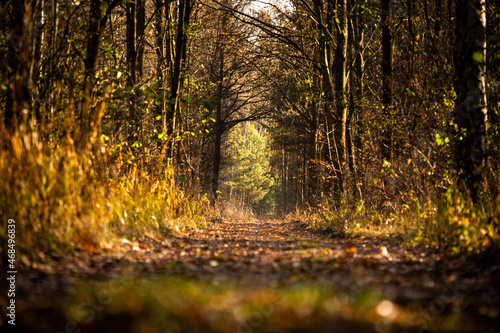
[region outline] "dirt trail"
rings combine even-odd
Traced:
[[[426,319],[425,326],[417,324],[414,331],[428,327],[427,323],[449,317],[457,318],[480,331],[493,331],[500,326],[500,265],[498,261],[484,265],[470,260],[466,261],[444,257],[421,248],[401,247],[394,242],[377,238],[338,238],[323,232],[314,231],[299,221],[267,220],[223,220],[206,228],[187,232],[181,236],[158,239],[144,237],[136,241],[117,240],[107,254],[78,252],[73,256],[65,256],[49,260],[44,264],[38,264],[22,273],[24,278],[19,285],[19,296],[21,307],[33,312],[40,308],[53,306],[56,295],[74,294],[76,285],[128,276],[157,277],[175,276],[184,279],[196,279],[210,283],[257,287],[282,286],[301,284],[318,284],[346,294],[359,294],[368,289],[375,290],[393,305]]]

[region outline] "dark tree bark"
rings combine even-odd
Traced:
[[[137,78],[141,79],[143,75],[144,52],[145,46],[145,41],[146,15],[145,0],[137,0],[136,11],[136,62]]]
[[[101,12],[101,8],[103,1],[99,0],[92,0],[90,4],[90,9],[89,24],[87,30],[87,49],[86,56],[84,60],[85,70],[82,99],[80,109],[80,122],[79,135],[77,135],[76,140],[79,149],[86,147],[87,145],[90,133],[89,132],[93,125],[91,105],[92,97],[92,90],[98,62],[99,51],[99,47],[103,32],[107,22],[113,10],[120,2],[120,0],[114,0],[108,3],[104,16]]]
[[[334,77],[332,72],[333,66],[333,60],[332,62],[333,55],[331,39],[328,37],[331,37],[333,32],[333,17],[329,17],[324,15],[325,12],[333,15],[334,8],[333,1],[314,0],[314,8],[317,24],[317,29],[322,31],[319,41],[318,55],[320,70],[322,78],[322,88],[325,95],[325,113],[331,113],[335,99]]]
[[[384,130],[382,134],[382,154],[384,159],[388,161],[392,161],[392,73],[393,53],[391,29],[390,30],[391,20],[391,6],[392,0],[381,0],[382,9],[381,10],[382,38],[382,98],[384,122]]]
[[[216,119],[215,133],[214,148],[214,152],[212,168],[212,182],[211,186],[212,188],[212,205],[216,204],[219,194],[218,192],[219,188],[219,184],[220,172],[222,141],[223,130],[221,127],[222,120],[221,117],[221,103],[217,106]]]
[[[137,54],[136,45],[137,41],[136,36],[136,27],[137,29],[136,20],[137,12],[136,1],[128,1],[126,4],[126,51],[128,75],[128,83],[129,87],[134,87],[137,82]],[[130,97],[129,114],[128,121],[129,119],[129,124],[127,137],[130,145],[132,145],[135,139],[135,135],[138,121],[137,112],[136,100],[134,96],[134,92],[132,92],[132,96]]]
[[[42,50],[47,48],[44,45],[45,33],[43,28],[45,0],[40,0],[38,1],[33,1],[32,4],[33,16],[32,14],[33,35],[32,52],[33,54],[31,63],[30,74],[32,81],[34,91],[39,90],[40,79],[43,72]],[[43,129],[45,125],[45,120],[42,115],[41,108],[41,99],[39,95],[38,98],[34,98],[32,107],[37,124],[40,124]]]
[[[306,169],[307,177],[307,202],[309,205],[314,207],[316,203],[316,196],[318,185],[318,154],[317,143],[319,124],[318,107],[315,103],[311,103],[310,110],[311,115],[310,120],[309,128],[308,147],[306,155],[307,157],[307,171]],[[318,78],[313,79],[317,85]]]
[[[477,201],[483,189],[486,169],[487,149],[486,135],[487,129],[486,73],[486,38],[485,33],[486,25],[485,0],[457,0],[456,9],[456,36],[455,61],[455,89],[457,96],[455,103],[454,120],[458,130],[455,149],[455,160],[460,181],[470,192],[473,200]]]
[[[491,0],[487,2],[486,12],[487,27],[486,31],[487,45],[487,82],[489,82],[487,89],[488,127],[496,127],[500,128],[500,84],[494,84],[494,82],[500,82],[500,0]],[[493,169],[500,169],[500,150],[496,149],[490,149],[495,146],[492,144],[488,149],[490,153],[489,160],[492,164]],[[500,134],[496,134],[492,131],[492,137],[490,142],[500,142]]]
[[[10,24],[10,29],[8,47],[7,65],[9,69],[7,76],[8,77],[6,106],[4,114],[4,124],[7,130],[12,132],[17,130],[19,124],[26,121],[31,115],[31,93],[32,85],[31,68],[33,60],[32,43],[33,45],[33,33],[32,20],[24,18],[32,16],[32,3],[28,0],[16,0],[12,2],[12,16]]]
[[[218,42],[218,54],[219,66],[217,94],[219,101],[216,107],[215,124],[214,155],[213,159],[212,172],[212,205],[216,204],[218,197],[220,168],[221,161],[222,137],[224,129],[223,130],[222,108],[224,69],[224,54],[223,45],[224,41],[220,40]],[[227,22],[227,16],[224,16],[224,21]]]
[[[136,47],[136,5],[135,1],[128,1],[126,4],[126,50],[128,73],[128,84],[131,86],[135,85],[137,76],[136,75],[137,62]]]
[[[156,34],[156,46],[155,50],[157,63],[156,64],[156,72],[158,83],[158,96],[159,94],[156,110],[157,116],[161,116],[162,122],[162,130],[166,130],[166,102],[167,98],[166,94],[167,90],[167,62],[170,58],[167,52],[167,30],[168,18],[167,13],[168,3],[164,0],[155,0],[155,23],[154,23]]]
[[[345,134],[343,124],[344,111],[346,111],[345,96],[346,50],[347,43],[345,18],[346,12],[344,8],[345,4],[344,0],[335,1],[331,0],[315,0],[313,3],[315,20],[317,29],[321,32],[318,42],[318,67],[321,78],[321,84],[324,95],[324,114],[329,122],[326,126],[331,127],[326,131],[333,141],[338,147],[337,154],[326,154],[328,160],[333,166],[336,182],[332,184],[330,182],[325,190],[330,191],[330,185],[334,185],[333,192],[336,197],[341,198],[343,191],[343,184],[345,177],[343,177],[343,160],[345,156],[344,152]],[[336,47],[333,43],[333,39],[337,40]]]
[[[142,77],[143,71],[144,47],[145,17],[145,5],[144,0],[136,0],[126,2],[126,42],[128,78],[128,85],[133,88]],[[137,135],[141,136],[142,130],[142,118],[140,114],[140,109],[137,105],[137,99],[134,92],[132,92],[129,109],[129,119],[128,140],[131,144],[137,140]]]
[[[195,0],[180,0],[178,8],[178,24],[175,45],[175,52],[173,60],[173,68],[171,78],[171,89],[170,104],[167,113],[167,124],[169,133],[172,133],[180,121],[180,104],[179,106],[181,85],[183,74],[183,67],[185,64],[188,38],[186,30],[190,21],[192,10]]]

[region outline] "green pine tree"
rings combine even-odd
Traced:
[[[224,170],[223,192],[228,199],[250,207],[259,215],[272,213],[274,208],[273,191],[274,180],[271,174],[271,170],[269,161],[271,153],[268,146],[268,134],[262,129],[258,130],[251,122],[241,124],[234,129],[230,134],[228,140],[229,146],[225,157]]]

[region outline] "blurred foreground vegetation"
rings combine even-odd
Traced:
[[[105,327],[107,332],[329,332],[379,332],[460,331],[479,328],[464,314],[450,312],[435,314],[430,310],[418,305],[409,308],[401,307],[384,297],[382,293],[372,288],[361,288],[350,291],[342,291],[323,285],[314,284],[272,285],[264,286],[235,284],[236,281],[207,281],[173,278],[145,278],[137,277],[81,284],[69,299],[47,299],[43,308],[34,309],[24,303],[19,311],[23,320],[19,321],[21,328],[29,332],[68,331],[101,332]],[[480,327],[488,333],[488,323],[482,323]]]

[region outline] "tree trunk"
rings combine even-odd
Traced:
[[[135,1],[127,1],[126,6],[126,51],[128,74],[128,85],[133,86],[136,82],[136,24],[136,6]]]
[[[408,18],[408,29],[409,47],[410,51],[409,58],[409,62],[410,66],[409,71],[410,75],[413,75],[414,68],[415,50],[415,34],[413,24],[414,16],[413,9],[414,1],[412,0],[407,0],[406,2]]]
[[[382,156],[385,160],[390,161],[392,160],[392,68],[393,56],[392,37],[390,28],[391,22],[391,4],[392,0],[381,0],[382,10],[381,14],[382,32],[382,93],[383,115],[383,128],[384,128],[381,139],[382,147]]]
[[[311,103],[311,119],[309,131],[309,137],[307,157],[307,168],[306,172],[308,176],[307,179],[308,183],[307,196],[307,201],[310,206],[315,206],[316,202],[315,197],[318,187],[318,164],[317,141],[319,124],[318,121],[318,108],[315,103]],[[312,80],[316,81],[318,80],[316,77]]]
[[[221,157],[221,149],[223,130],[222,107],[223,90],[224,70],[224,55],[223,44],[224,42],[219,35],[219,38],[217,48],[218,48],[219,66],[217,94],[219,101],[216,107],[215,127],[214,150],[213,166],[212,179],[212,204],[214,205],[217,201],[218,197],[219,181]],[[224,19],[225,22],[226,15]]]
[[[30,68],[31,68],[33,59],[32,47],[33,39],[32,32],[33,28],[31,19],[24,19],[32,16],[32,8],[31,1],[27,0],[16,0],[12,2],[12,16],[10,26],[10,31],[7,62],[11,72],[6,75],[8,77],[6,106],[4,114],[4,124],[7,130],[12,132],[17,130],[19,124],[26,121],[31,115],[31,98],[32,80]]]
[[[126,4],[126,51],[128,75],[128,86],[132,88],[136,85],[137,79],[137,63],[136,40],[136,1],[128,1]],[[132,90],[130,99],[129,112],[129,126],[127,129],[127,139],[130,145],[132,145],[135,139],[135,135],[137,128],[138,118],[136,114],[137,110],[136,101],[134,94],[134,90]]]
[[[337,32],[337,45],[335,55],[335,83],[337,124],[336,128],[341,130],[336,138],[339,145],[339,158],[340,191],[345,200],[348,193],[347,181],[349,176],[349,167],[347,135],[348,121],[348,111],[346,97],[346,69],[347,47],[347,0],[338,0],[337,5],[337,15],[336,20],[338,25]]]
[[[87,53],[84,61],[85,69],[83,92],[80,109],[80,128],[76,140],[79,149],[86,147],[90,136],[90,132],[92,124],[92,112],[91,108],[92,92],[97,66],[100,40],[108,19],[112,11],[118,4],[121,0],[114,0],[108,4],[104,16],[101,13],[102,0],[92,0],[90,6],[89,25],[87,31]]]
[[[212,205],[215,205],[219,196],[218,190],[219,190],[220,165],[221,161],[221,151],[222,135],[222,131],[220,128],[216,128],[215,133],[214,148],[214,152],[212,170],[212,182],[211,186],[212,192]]]
[[[356,154],[362,150],[361,136],[359,132],[362,126],[361,121],[361,117],[363,109],[363,105],[362,101],[364,97],[364,82],[363,78],[364,74],[364,58],[363,56],[365,47],[364,42],[364,31],[365,25],[362,7],[355,7],[353,23],[352,25],[354,42],[354,68],[350,70],[353,84],[350,88],[350,93],[354,99],[353,112],[357,112],[353,115],[354,123],[352,126],[355,130],[351,134],[351,150],[353,173],[359,200],[363,199],[361,184],[358,170]],[[363,1],[357,5],[359,6],[364,5],[365,1]]]
[[[460,181],[470,192],[473,199],[477,201],[483,189],[486,169],[487,147],[486,137],[487,127],[487,109],[485,76],[486,70],[486,40],[485,31],[486,25],[485,0],[457,0],[456,9],[456,34],[455,65],[455,89],[457,96],[455,103],[454,121],[458,129],[455,148],[455,160]]]
[[[154,23],[156,34],[156,46],[155,50],[157,63],[156,64],[156,74],[158,82],[157,84],[158,88],[158,94],[156,106],[156,116],[160,116],[162,120],[163,130],[166,126],[166,117],[164,105],[166,99],[165,90],[166,92],[165,76],[166,68],[165,64],[166,60],[165,39],[166,35],[166,20],[167,16],[166,5],[163,0],[155,0],[155,23]]]
[[[32,1],[32,7],[33,13],[32,17],[33,33],[32,54],[32,58],[30,71],[30,75],[32,79],[33,88],[35,95],[32,104],[33,115],[39,128],[45,129],[45,120],[42,115],[41,95],[35,93],[40,91],[40,80],[43,73],[42,51],[46,49],[45,42],[45,36],[44,25],[45,15],[44,10],[45,4],[45,0],[40,0],[38,1]]]
[[[145,0],[137,0],[136,11],[136,65],[137,77],[140,81],[141,77],[142,79],[143,73],[144,51],[145,47],[145,23],[146,25],[145,16]]]
[[[358,174],[356,158],[357,148],[355,144],[360,140],[355,139],[359,137],[357,130],[357,122],[353,123],[353,119],[358,119],[362,97],[362,60],[363,62],[362,53],[363,27],[360,23],[362,23],[360,9],[356,6],[353,8],[349,8],[349,12],[353,14],[349,20],[348,31],[348,44],[354,46],[349,49],[348,55],[349,71],[349,111],[347,131],[347,139],[349,163],[350,172],[353,177],[351,186],[353,195],[356,199],[361,200],[362,196]],[[352,2],[348,3],[352,6]]]
[[[171,89],[170,104],[167,113],[167,120],[169,132],[172,133],[177,125],[180,121],[180,107],[179,103],[180,99],[180,95],[183,67],[185,64],[185,60],[187,44],[187,38],[186,29],[189,23],[193,6],[195,0],[180,0],[178,8],[178,23],[175,44],[175,53],[173,61],[173,69],[171,79]]]

